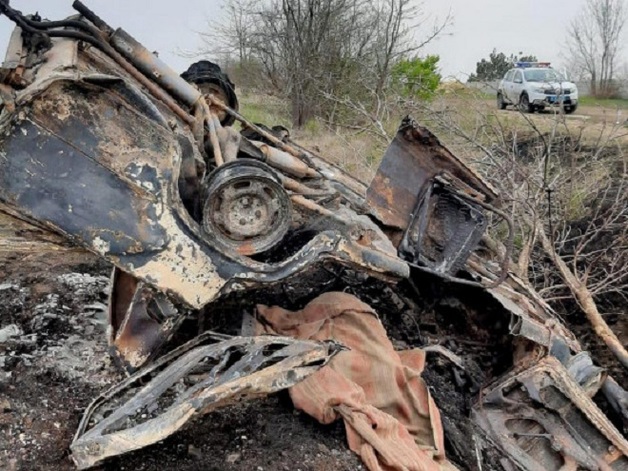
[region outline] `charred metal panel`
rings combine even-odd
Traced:
[[[153,201],[136,199],[136,190],[109,170],[83,154],[64,140],[60,139],[28,119],[13,128],[13,132],[4,142],[4,151],[10,158],[0,160],[2,183],[0,187],[0,198],[18,205],[30,214],[32,218],[47,222],[66,234],[91,242],[93,249],[117,256],[160,250],[169,241],[164,228],[150,223],[160,210]]]
[[[179,158],[180,151],[172,133],[161,125],[156,125],[157,120],[153,117],[154,109],[150,110],[145,105],[137,109],[137,98],[130,104],[115,92],[122,87],[111,88],[76,82],[62,81],[51,86],[32,103],[31,118],[51,132],[102,165],[127,178],[138,187],[157,196],[161,191],[162,180],[168,182],[177,170],[176,164]],[[150,111],[150,115],[143,114],[144,110]]]
[[[186,213],[181,204],[176,185],[181,157],[177,136],[164,128],[161,122],[139,113],[114,91],[106,87],[67,81],[54,84],[38,96],[31,106],[20,111],[29,118],[15,123],[4,145],[6,157],[0,163],[4,180],[0,196],[9,204],[111,260],[125,271],[183,300],[192,307],[200,307],[215,298],[228,278],[260,283],[272,282],[301,270],[318,257],[329,257],[341,238],[330,244],[323,235],[296,255],[279,264],[267,265],[228,255],[230,249],[213,240],[214,247],[203,240],[198,226]],[[351,263],[371,264],[355,259]]]
[[[462,268],[472,251],[476,248],[486,228],[487,222],[486,212],[491,211],[506,219],[510,229],[509,239],[512,239],[512,226],[506,215],[490,204],[497,198],[496,192],[468,167],[445,148],[432,133],[407,117],[402,123],[396,136],[388,148],[378,170],[367,191],[367,200],[371,214],[392,230],[391,240],[395,241],[401,257],[415,266],[453,281],[468,283],[472,281],[453,277]],[[503,267],[501,276],[493,283],[498,284],[504,279],[507,270]]]
[[[429,186],[423,198],[421,199],[399,247],[400,254],[407,260],[414,264],[418,264],[431,267],[435,272],[452,275],[462,268],[470,253],[478,244],[487,224],[482,208],[460,198],[449,191],[442,185],[438,183]]]
[[[489,204],[498,197],[496,192],[467,166],[440,143],[430,131],[420,126],[410,118],[406,118],[402,123],[396,136],[386,151],[380,166],[367,191],[367,202],[374,216],[386,225],[405,230],[410,222],[415,208],[435,177],[443,174],[453,178],[456,182],[459,190],[465,191],[471,196],[478,197]]]
[[[372,266],[377,257],[366,260],[335,252],[341,241],[348,247],[355,245],[336,233],[321,233],[295,255],[275,264],[265,264],[242,257],[211,234],[202,234],[201,228],[184,208],[177,186],[182,158],[178,134],[171,132],[155,114],[155,109],[142,99],[140,109],[128,102],[129,97],[137,101],[133,92],[121,95],[119,82],[108,80],[86,83],[66,79],[53,81],[30,102],[17,111],[10,133],[4,144],[6,156],[1,162],[5,179],[0,197],[10,206],[107,258],[123,270],[195,308],[201,307],[216,298],[228,279],[231,290],[277,281],[303,270],[313,262],[322,258],[335,258],[385,277],[407,277],[408,267],[402,260],[389,261],[383,256],[384,266]],[[365,248],[362,255],[371,253]],[[392,265],[394,272],[386,272]]]
[[[478,406],[473,411],[474,420],[505,453],[503,461],[507,461],[522,469],[554,471],[573,469],[626,471],[628,467],[628,442],[599,409],[565,367],[556,358],[546,357],[536,365],[520,373],[507,377],[494,386],[489,388]],[[602,384],[598,380],[597,388]]]
[[[6,158],[0,160],[3,178],[0,198],[17,210],[107,258],[124,270],[194,307],[201,307],[216,297],[225,282],[225,277],[219,274],[214,259],[219,260],[221,270],[233,274],[242,271],[238,265],[204,243],[190,228],[194,223],[186,214],[180,202],[176,185],[180,161],[180,149],[175,135],[163,127],[162,123],[137,112],[115,92],[105,87],[67,81],[54,83],[36,97],[30,105],[19,110],[3,146]]]
[[[125,453],[156,443],[174,433],[194,418],[235,402],[262,396],[291,387],[322,367],[342,348],[333,342],[322,343],[275,336],[231,337],[211,332],[207,332],[158,360],[154,364],[115,386],[94,401],[85,413],[71,447],[72,457],[79,469],[91,468],[107,458]]]
[[[159,353],[161,349],[170,339],[185,317],[163,293],[152,289],[128,274],[123,272],[116,268],[112,275],[112,287],[109,303],[109,341],[113,358],[127,371],[132,373]]]

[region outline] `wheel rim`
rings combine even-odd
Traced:
[[[283,237],[289,228],[291,222],[292,206],[289,196],[272,170],[264,164],[257,162],[247,162],[243,159],[222,165],[209,176],[206,185],[203,212],[203,230],[210,236],[233,248],[242,255],[251,255],[262,252],[276,245]]]

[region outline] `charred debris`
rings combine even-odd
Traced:
[[[440,416],[432,412],[422,431],[434,434],[433,454],[407,468],[386,461],[387,450],[375,447],[374,462],[362,457],[369,469],[473,469],[578,470],[628,470],[628,441],[618,428],[626,417],[627,392],[599,367],[541,298],[508,269],[509,250],[500,258],[482,241],[489,225],[503,224],[509,234],[506,247],[512,244],[512,226],[496,191],[413,119],[405,118],[368,187],[322,157],[292,142],[288,129],[254,124],[239,114],[235,87],[217,65],[202,60],[180,76],[125,31],[112,28],[78,0],[73,4],[78,14],[62,21],[45,21],[35,15],[25,16],[1,1],[0,12],[16,23],[1,70],[0,210],[95,253],[115,266],[109,303],[109,344],[113,356],[130,377],[96,399],[86,412],[71,446],[73,460],[81,470],[112,456],[155,443],[180,429],[193,417],[237,401],[295,387],[351,352],[336,338],[260,335],[260,304],[299,310],[323,293],[345,291],[369,305],[378,315],[400,352],[419,346],[427,356],[426,377]],[[601,393],[610,405],[605,414],[592,399]],[[449,462],[437,445],[443,433]],[[336,411],[350,421],[341,405]],[[196,332],[186,327],[193,318]]]

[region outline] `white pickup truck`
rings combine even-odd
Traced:
[[[499,86],[497,93],[497,107],[503,110],[509,105],[517,106],[523,111],[531,112],[540,111],[549,106],[561,106],[566,114],[574,113],[578,105],[578,91],[575,84],[566,80],[561,73],[550,67],[549,63],[527,62],[520,62],[506,73]]]

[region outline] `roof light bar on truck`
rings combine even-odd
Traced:
[[[551,64],[550,62],[533,62],[521,61],[515,63],[515,67],[518,68],[549,68]]]

